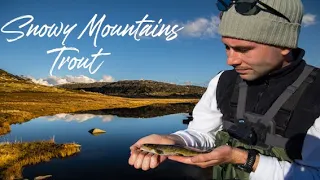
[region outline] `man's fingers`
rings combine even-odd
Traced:
[[[195,163],[200,163],[209,161],[213,160],[217,160],[219,157],[218,153],[212,152],[210,153],[202,154],[194,156],[191,159],[191,161]]]
[[[138,150],[134,150],[130,152],[132,153],[131,154],[129,159],[129,163],[130,165],[134,165],[134,164],[139,153],[139,151]]]
[[[134,166],[136,169],[140,169],[147,170],[151,168],[155,168],[167,158],[166,156],[161,156],[151,153],[150,153],[137,149],[132,151],[131,150],[131,154],[128,163],[129,161],[129,164]]]
[[[191,160],[191,158],[190,157],[176,156],[171,156],[167,157],[171,160],[172,160],[183,163],[188,164],[194,164]]]
[[[147,153],[144,157],[142,163],[142,165],[141,169],[146,171],[146,170],[150,169],[150,164],[151,158],[153,154],[149,153]]]
[[[202,168],[206,168],[212,166],[214,166],[218,164],[220,164],[222,163],[218,160],[210,160],[210,161],[198,163],[193,163],[193,164]]]
[[[160,160],[159,163],[161,163],[168,158],[166,157],[168,156],[160,156],[159,159]]]
[[[152,168],[152,169],[157,167],[160,163],[160,156],[156,154],[152,154],[151,158],[150,159],[150,168]]]
[[[140,169],[142,166],[143,161],[146,154],[146,153],[142,151],[141,150],[139,154],[138,154],[134,164],[134,166],[136,169]]]
[[[218,160],[211,160],[203,162],[196,163],[191,161],[192,157],[188,157],[176,156],[169,156],[168,158],[172,160],[186,164],[200,166],[198,167],[205,168],[211,166],[213,166],[217,164],[219,164],[220,161]]]

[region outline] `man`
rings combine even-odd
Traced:
[[[300,0],[240,0],[233,2],[229,0],[218,0],[217,4],[220,11],[223,11],[219,31],[222,36],[222,42],[226,45],[227,63],[235,69],[221,72],[210,81],[206,91],[193,110],[193,119],[186,130],[182,130],[169,135],[159,135],[155,134],[142,138],[130,147],[131,153],[129,164],[144,170],[157,167],[160,163],[167,159],[203,167],[213,167],[213,179],[255,179],[259,180],[286,179],[320,179],[320,127],[320,80],[320,75],[317,68],[307,65],[303,59],[304,51],[297,47],[303,12],[303,7]],[[177,144],[204,149],[214,148],[211,152],[193,157],[160,156],[140,151],[139,147],[145,143],[170,144]]]

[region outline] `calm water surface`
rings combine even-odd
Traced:
[[[42,175],[52,175],[52,179],[60,180],[79,179],[97,180],[104,179],[108,180],[133,179],[201,179],[208,179],[208,173],[200,168],[179,163],[167,160],[155,169],[147,171],[138,170],[128,164],[128,160],[130,152],[129,147],[140,138],[153,133],[162,134],[167,134],[188,127],[181,122],[187,115],[183,113],[168,115],[149,118],[127,118],[110,115],[78,114],[60,114],[48,117],[41,117],[19,125],[11,125],[11,133],[1,137],[1,141],[12,141],[17,140],[22,141],[47,140],[53,137],[57,143],[75,142],[82,145],[81,152],[74,156],[62,159],[54,159],[47,162],[25,167],[23,172],[24,178],[32,179],[37,176]],[[87,132],[92,128],[99,128],[107,131],[106,133],[98,136],[94,136]]]

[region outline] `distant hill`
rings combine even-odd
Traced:
[[[60,85],[56,85],[56,87],[59,87],[67,89],[78,90],[90,88],[95,88],[102,87],[110,83],[111,82],[95,82],[93,83],[69,83]]]
[[[12,74],[2,69],[0,69],[0,95],[1,97],[1,93],[5,93],[22,92],[28,93],[29,92],[66,92],[67,90],[60,88],[47,86],[35,83],[29,78],[24,76],[20,76]]]
[[[44,92],[72,90],[79,90],[89,92],[94,92],[112,96],[128,97],[133,98],[192,98],[198,99],[202,96],[206,89],[205,87],[196,86],[190,85],[179,85],[149,80],[126,80],[114,82],[106,82],[84,83],[74,83],[59,85],[52,87],[50,87],[34,83],[32,80],[26,77],[11,74],[1,69],[0,70],[0,83],[5,83],[0,86],[0,92],[14,92],[18,91],[39,92]]]
[[[85,83],[80,83],[66,84],[60,85],[57,87],[68,89],[77,90],[81,90],[100,93],[108,95],[125,97],[138,98],[201,98],[206,89],[206,88],[198,86],[188,85],[179,85],[149,80],[122,80],[124,81],[112,82],[107,82]]]
[[[19,81],[32,83],[32,82],[29,78],[21,76],[14,75],[5,71],[6,70],[0,69],[0,81]]]

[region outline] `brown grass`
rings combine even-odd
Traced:
[[[22,175],[22,168],[27,165],[31,165],[42,162],[48,161],[53,158],[62,158],[73,155],[80,152],[80,145],[73,143],[60,144],[56,144],[52,139],[48,141],[28,142],[4,143],[0,144],[0,179],[6,180],[10,180],[19,178],[19,179],[23,178]]]

